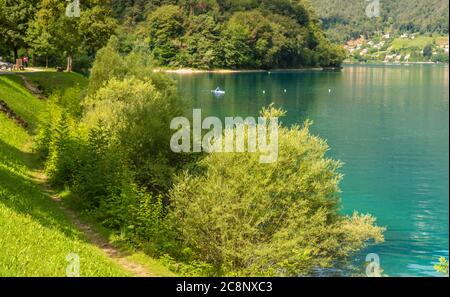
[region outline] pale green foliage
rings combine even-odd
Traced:
[[[100,120],[106,125],[107,129],[112,129],[118,124],[125,124],[122,120],[122,116],[126,108],[129,108],[135,104],[140,105],[144,103],[148,99],[149,101],[159,94],[150,82],[146,82],[136,79],[128,79],[120,80],[116,78],[112,78],[107,84],[96,91],[94,95],[88,96],[85,101],[86,112],[83,121],[88,127],[95,127]]]
[[[196,172],[186,172],[181,176],[171,192],[171,211],[168,218],[178,233],[182,243],[193,250],[195,256],[214,265],[217,275],[307,275],[313,268],[330,266],[336,259],[344,259],[353,252],[363,248],[371,238],[378,242],[383,240],[382,233],[383,229],[374,225],[375,221],[372,216],[355,214],[349,218],[340,216],[339,183],[342,177],[338,170],[341,166],[340,162],[325,157],[328,147],[325,141],[309,132],[309,122],[302,126],[295,126],[290,129],[279,126],[279,157],[277,162],[270,164],[261,164],[257,153],[224,153],[210,154],[201,161]],[[281,110],[265,109],[262,116],[281,115]]]
[[[111,78],[124,75],[126,69],[122,58],[117,51],[118,47],[118,40],[114,35],[109,41],[106,47],[102,48],[97,54],[97,56],[91,71],[91,76],[89,82],[89,93],[95,93],[106,82]]]
[[[152,63],[144,52],[135,51],[123,56],[117,52],[117,38],[112,38],[106,47],[100,51],[95,62],[90,80],[89,91],[90,95],[85,100],[86,111],[82,123],[89,129],[95,127],[101,120],[110,133],[115,145],[119,148],[124,157],[135,173],[135,178],[139,184],[149,189],[160,191],[169,187],[171,183],[173,173],[180,157],[172,153],[169,146],[171,137],[170,122],[173,118],[182,114],[183,104],[177,94],[174,82],[161,73],[154,73]]]
[[[89,81],[89,94],[92,94],[96,92],[107,83],[110,79],[115,78],[120,80],[126,78],[138,78],[143,81],[151,81],[157,89],[166,93],[172,98],[176,92],[174,82],[161,73],[154,72],[153,61],[147,52],[138,49],[133,51],[126,55],[122,55],[118,52],[119,44],[119,40],[113,35],[108,42],[108,44],[97,53],[96,59],[92,68],[91,75]]]
[[[52,139],[52,134],[55,124],[59,118],[61,114],[61,110],[54,103],[50,101],[47,106],[47,111],[43,112],[41,117],[43,121],[39,127],[39,131],[36,137],[35,142],[34,148],[39,154],[41,158],[45,160],[49,156],[49,151],[50,143]]]
[[[136,173],[136,178],[140,184],[153,189],[166,189],[170,186],[171,176],[174,169],[170,165],[175,157],[170,150],[170,120],[181,113],[179,100],[171,90],[159,91],[152,82],[130,77],[120,80],[113,78],[104,87],[99,89],[95,94],[86,98],[86,113],[82,122],[88,127],[95,127],[100,120],[112,134],[112,137]]]
[[[62,113],[66,113],[65,115],[66,121],[71,122],[73,127],[75,124],[75,119],[79,118],[82,112],[81,103],[81,90],[77,87],[62,90],[57,90],[49,97],[45,112],[42,112],[40,117],[42,121],[40,125],[38,135],[36,136],[34,148],[39,154],[42,159],[46,159],[49,155],[50,145],[55,136],[54,132],[56,131],[58,124],[68,125],[67,123],[61,122]]]
[[[439,259],[439,263],[434,266],[435,270],[443,274],[444,275],[449,276],[449,265],[448,260],[444,257],[440,257]]]

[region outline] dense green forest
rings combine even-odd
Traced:
[[[124,23],[124,34],[133,42],[145,40],[156,60],[163,66],[205,68],[289,68],[309,66],[338,66],[345,56],[341,47],[332,44],[326,39],[308,2],[303,0],[278,0],[274,1],[264,0],[199,0],[195,1],[179,0],[166,1],[113,1],[113,9],[117,18]],[[128,29],[133,28],[136,23],[139,30],[131,29],[132,38]]]
[[[370,36],[379,30],[394,33],[437,33],[445,35],[448,34],[449,22],[449,0],[380,0],[380,17],[374,18],[368,18],[365,11],[369,2],[361,0],[310,0],[311,4],[314,8],[316,13],[321,20],[328,35],[332,40],[342,42],[352,38],[357,38],[361,35]]]
[[[80,17],[66,17],[67,1],[53,0],[0,0],[0,55],[5,59],[13,62],[19,57],[30,56],[32,65],[66,66],[68,71],[75,69],[82,72],[87,72],[92,63],[94,57],[97,50],[104,46],[117,27],[117,21],[112,17],[110,5],[108,1],[91,0],[81,1],[81,12]]]
[[[306,0],[232,0],[226,1],[220,0],[114,1],[101,1],[95,0],[81,1],[81,13],[79,18],[65,16],[67,2],[54,0],[0,0],[0,49],[2,57],[31,55],[38,65],[67,65],[67,70],[74,68],[79,71],[87,72],[93,61],[96,52],[104,45],[111,35],[116,34],[119,38],[121,52],[127,53],[136,48],[147,51],[156,66],[176,68],[187,67],[204,69],[221,68],[233,69],[278,68],[292,68],[318,66],[327,67],[339,66],[345,57],[345,52],[342,47],[329,42],[322,31],[320,23]]]
[[[68,1],[52,0],[0,0],[0,57],[12,61],[20,56],[30,56],[33,65],[67,66],[67,70],[74,69],[87,74],[98,50],[105,45],[110,36],[114,34],[119,37],[121,53],[127,53],[136,48],[147,51],[155,65],[168,68],[233,69],[259,69],[339,66],[347,54],[338,44],[361,35],[372,37],[376,32],[433,34],[448,35],[448,0],[421,1],[417,0],[380,1],[380,17],[372,18],[367,17],[365,10],[369,2],[358,0],[182,0],[126,0],[88,0],[80,2],[82,12],[79,18],[70,18],[64,15]]]

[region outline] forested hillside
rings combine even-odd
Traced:
[[[88,71],[98,49],[104,46],[111,35],[118,34],[121,52],[127,53],[136,48],[144,51],[153,58],[155,66],[177,68],[186,67],[208,69],[214,68],[243,69],[294,68],[315,66],[330,67],[339,66],[345,57],[345,52],[342,47],[329,42],[324,33],[307,0],[170,0],[130,1],[106,0],[102,1],[88,0],[80,2],[81,13],[79,17],[66,17],[66,8],[67,2],[54,0],[13,1],[9,0],[0,0],[0,55],[12,61],[21,56],[28,55],[32,57],[32,64],[43,65],[67,65],[67,70]]]
[[[362,0],[310,0],[311,3],[316,13],[321,19],[329,37],[333,40],[338,41],[344,41],[350,38],[356,38],[363,34],[369,36],[378,30],[390,31],[393,33],[431,33],[448,34],[449,4],[449,0],[380,0],[380,17],[373,19],[367,17],[365,10],[369,2]]]
[[[307,66],[338,66],[344,57],[344,53],[341,48],[328,42],[307,1],[301,0],[211,0],[123,1],[116,1],[112,3],[114,14],[123,24],[123,39],[129,43],[124,46],[130,48],[137,44],[148,46],[159,66],[206,68],[289,68]]]

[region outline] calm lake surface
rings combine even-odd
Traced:
[[[379,225],[386,226],[385,243],[371,247],[354,257],[356,265],[362,265],[368,252],[379,254],[382,269],[388,276],[438,276],[432,266],[440,256],[448,257],[449,215],[449,66],[427,65],[412,65],[407,66],[347,66],[340,72],[325,72],[317,71],[223,74],[193,74],[173,75],[178,80],[181,94],[193,107],[202,109],[202,116],[257,116],[261,107],[274,103],[288,112],[282,123],[288,125],[310,119],[314,121],[312,131],[328,141],[331,148],[329,155],[344,162],[343,172],[345,176],[341,186],[342,192],[343,212],[350,214],[355,210],[376,215]],[[218,86],[227,92],[224,96],[217,98],[210,91]]]

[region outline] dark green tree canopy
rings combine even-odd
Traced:
[[[149,49],[157,64],[169,67],[188,67],[208,69],[215,68],[249,69],[258,68],[294,68],[316,66],[338,66],[345,57],[344,51],[328,42],[321,29],[319,23],[308,2],[304,0],[182,0],[178,1],[149,1],[144,4],[137,0],[127,4],[114,2],[115,11],[125,26],[132,20],[145,19],[131,14],[131,6],[134,12],[140,10],[146,17],[140,30],[134,30],[136,40],[130,42],[135,44],[142,40],[147,40]]]
[[[34,16],[39,0],[0,0],[0,42],[5,44],[3,45],[13,50],[15,58],[17,58],[17,53],[18,49],[26,45],[26,34],[28,29],[29,21]]]

